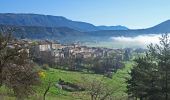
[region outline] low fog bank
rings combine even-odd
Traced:
[[[127,37],[123,36],[119,37],[111,37],[111,39],[114,44],[116,43],[116,44],[120,46],[118,47],[125,48],[146,48],[147,46],[148,45],[152,43],[155,44],[159,43],[160,40],[159,39],[161,36],[161,34],[151,34],[147,35],[141,35],[134,37]]]

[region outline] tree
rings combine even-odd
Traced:
[[[39,83],[39,77],[37,72],[34,66],[34,63],[30,60],[29,55],[27,51],[28,48],[26,47],[24,43],[22,43],[19,41],[11,38],[11,35],[7,35],[5,36],[1,34],[0,35],[0,84],[1,86],[4,85],[10,88],[12,88],[17,98],[23,100],[23,98],[28,96],[29,94],[33,93],[33,89],[32,87],[38,83]]]
[[[161,39],[160,37],[160,45],[156,45],[155,47],[150,46],[150,50],[151,48],[152,50],[151,52],[153,56],[157,58],[158,65],[158,69],[160,76],[158,77],[161,77],[160,82],[162,83],[160,83],[162,90],[162,94],[163,92],[164,98],[165,100],[169,100],[170,98],[168,95],[169,95],[170,91],[170,66],[169,67],[170,63],[170,42],[168,34],[164,34],[164,36],[163,34]]]
[[[71,55],[68,57],[67,58],[67,62],[68,66],[67,64],[69,70],[74,71],[76,70],[76,67],[75,58],[76,60],[75,56]]]
[[[128,48],[126,49],[125,50],[124,55],[124,59],[125,61],[129,61],[130,60],[131,52],[130,54],[131,50],[132,49]]]
[[[49,74],[44,71],[39,71],[39,73],[38,73],[41,78],[42,81],[40,85],[42,86],[39,86],[43,88],[41,88],[42,90],[40,91],[43,91],[43,100],[46,100],[46,96],[50,90],[50,88],[54,87],[56,85],[57,81],[56,79],[55,81],[55,77],[50,76]]]
[[[127,81],[128,84],[127,89],[128,87],[128,91],[127,91],[130,97],[140,98],[142,100],[147,98],[151,98],[148,100],[156,100],[154,99],[153,98],[153,97],[157,97],[158,99],[158,93],[155,92],[158,92],[160,88],[154,83],[157,83],[157,80],[155,79],[158,79],[157,75],[158,75],[157,71],[157,67],[155,63],[151,61],[153,60],[152,59],[148,57],[140,57],[134,60],[137,64],[135,65],[131,71],[130,76],[131,74],[131,79]]]
[[[135,60],[136,64],[132,70],[130,74],[132,78],[127,81],[128,85],[128,91],[129,95],[133,96],[137,98],[148,100],[153,100],[157,99],[162,100],[169,100],[170,98],[169,96],[170,92],[170,51],[170,42],[168,34],[163,34],[161,38],[160,39],[160,44],[152,45],[154,44],[149,45],[148,48],[149,49],[144,58],[139,58]]]
[[[108,56],[106,57],[99,57],[95,58],[91,61],[93,61],[92,64],[93,62],[93,67],[90,69],[96,73],[101,74],[107,74],[109,72],[114,72],[112,71],[118,69],[115,67],[118,67],[114,64],[119,63],[119,61],[115,62],[114,57],[115,56]]]
[[[81,85],[81,87],[85,88],[85,91],[86,89],[88,95],[90,96],[91,100],[108,100],[106,99],[112,100],[112,96],[116,91],[118,88],[113,88],[112,85],[108,84],[108,83],[106,84],[102,78],[102,80],[96,79],[95,78],[92,80],[90,80],[86,78],[81,78],[85,80],[84,81]]]
[[[85,58],[84,60],[84,64],[83,62],[84,66],[84,68],[88,71],[86,72],[90,72],[92,69],[94,62],[94,58],[92,57],[88,58]]]

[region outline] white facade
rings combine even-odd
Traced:
[[[51,48],[50,44],[42,44],[44,45],[39,45],[39,50],[42,51],[50,51],[51,49]]]

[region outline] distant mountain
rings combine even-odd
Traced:
[[[144,29],[135,29],[131,30],[133,29],[125,30],[107,30],[97,31],[89,32],[88,34],[92,35],[93,36],[135,36],[145,34],[159,34],[166,33],[170,33],[170,20],[168,20],[152,27]]]
[[[97,27],[101,30],[130,30],[128,28],[124,26],[119,25],[117,26],[99,26]]]
[[[66,27],[83,32],[95,31],[104,30],[126,30],[127,28],[123,26],[99,26],[99,27],[89,23],[76,21],[73,21],[61,16],[42,15],[38,14],[23,14],[7,13],[0,13],[0,24],[3,25],[7,25],[24,26],[33,26],[50,27]]]
[[[7,31],[12,30],[12,34],[14,37],[21,38],[37,39],[57,39],[62,40],[60,39],[68,38],[72,39],[74,37],[80,37],[85,35],[84,33],[70,28],[64,27],[51,27],[35,26],[22,26],[6,25],[0,25],[0,32],[4,33],[5,32],[9,32]]]
[[[170,31],[170,20],[166,20],[168,21],[165,21],[157,25],[150,28],[147,28],[147,30],[149,30],[153,32],[158,32],[163,33],[161,32],[165,33],[169,33]]]
[[[66,39],[67,41],[69,40],[73,40],[73,41],[77,39],[82,40],[80,39],[86,38],[87,40],[94,39],[89,37],[96,37],[101,39],[103,38],[107,38],[113,36],[135,36],[145,34],[153,34],[170,33],[170,20],[168,20],[157,25],[149,28],[143,29],[129,29],[123,26],[95,26],[91,24],[83,22],[72,21],[63,17],[46,15],[30,14],[12,14],[8,13],[10,14],[0,14],[0,32],[10,29],[14,30],[13,32],[13,36],[18,37],[23,37],[33,39],[47,39],[45,38],[52,39],[57,39],[61,40]]]
[[[66,27],[71,28],[75,30],[82,31],[97,31],[98,29],[97,27],[91,24],[83,22],[73,21],[60,16],[43,15],[35,14],[21,14],[5,13],[1,13],[0,16],[0,24],[7,25],[24,26],[35,26],[52,27]]]

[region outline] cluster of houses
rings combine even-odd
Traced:
[[[27,50],[29,54],[35,58],[40,59],[43,61],[43,59],[45,60],[49,59],[49,60],[53,59],[55,60],[54,62],[61,58],[66,58],[71,56],[74,57],[88,58],[86,59],[94,57],[104,57],[109,56],[113,54],[116,54],[115,58],[116,57],[120,59],[118,60],[122,60],[123,58],[123,49],[113,49],[97,47],[92,47],[82,46],[77,43],[66,45],[67,44],[62,44],[58,42],[54,41],[43,40],[39,41],[25,40],[21,40],[17,42],[16,43],[16,44],[20,44],[25,46],[26,47],[30,46],[29,47]]]
[[[99,58],[106,57],[114,55],[114,59],[116,60],[122,61],[124,59],[126,51],[130,51],[128,52],[134,51],[130,49],[113,49],[98,47],[91,47],[83,46],[78,43],[68,44],[62,44],[58,42],[54,41],[44,40],[35,40],[37,41],[29,40],[23,40],[25,39],[17,41],[11,43],[11,44],[8,45],[12,47],[14,45],[16,45],[12,43],[20,44],[24,45],[25,47],[29,46],[31,47],[27,49],[27,51],[29,54],[34,56],[34,58],[41,59],[42,63],[43,62],[46,60],[53,60],[53,62],[55,62],[59,61],[60,58],[67,58],[71,56],[73,57],[77,57],[86,58],[84,59],[99,57]],[[141,51],[141,49],[136,49],[137,51]]]
[[[81,46],[78,44],[63,45],[58,42],[53,42],[45,40],[46,41],[36,41],[35,45],[31,48],[33,52],[36,57],[42,57],[45,52],[46,57],[49,57],[46,55],[49,55],[56,58],[64,58],[70,56],[75,56],[73,57],[80,56],[80,55],[84,58],[97,57],[101,57],[108,56],[114,53],[118,55],[118,53],[121,57],[122,55],[122,51],[124,50],[118,49],[111,49],[105,48],[93,47]]]

